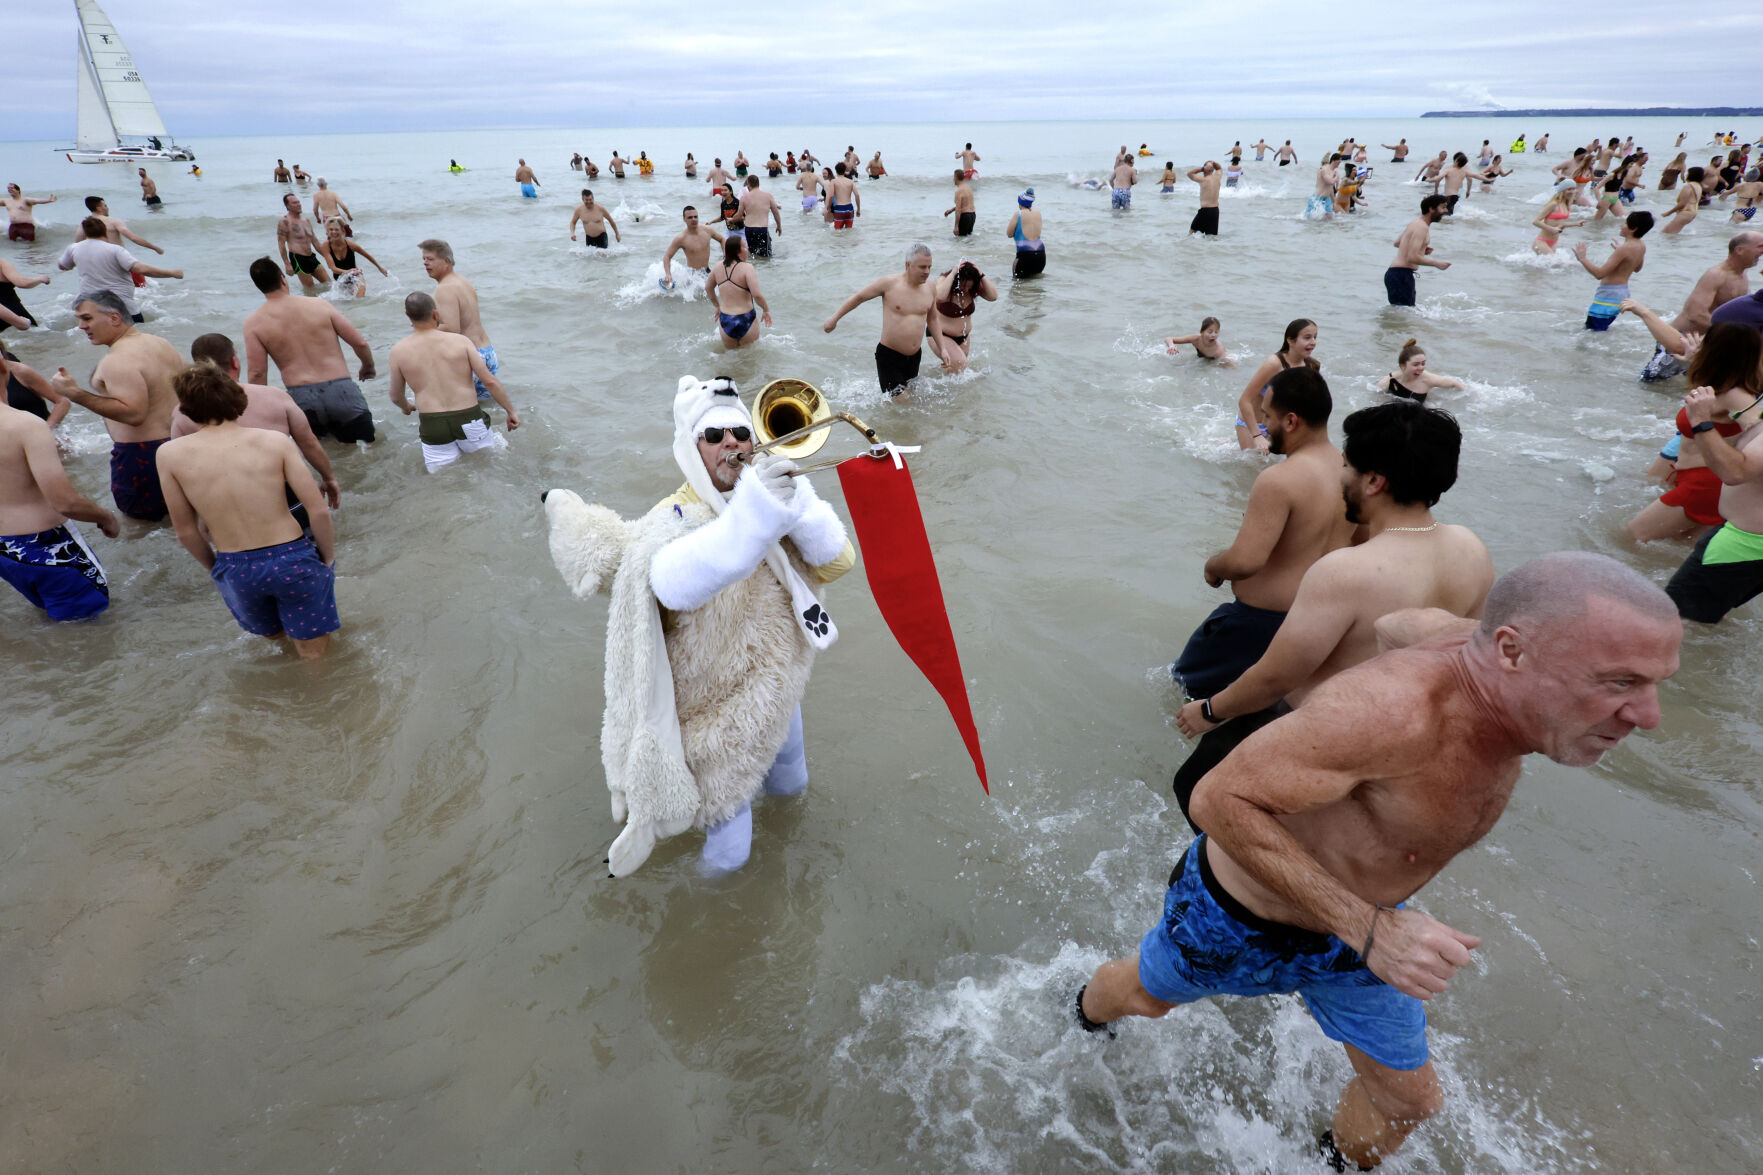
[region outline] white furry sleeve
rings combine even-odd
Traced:
[[[809,566],[817,567],[830,563],[842,553],[847,543],[847,530],[832,507],[817,496],[809,479],[804,476],[797,479],[796,498],[801,515],[787,535]]]
[[[793,506],[778,502],[749,474],[743,475],[726,510],[712,521],[661,548],[652,559],[649,581],[659,603],[673,611],[691,611],[704,605],[725,588],[754,574],[769,549],[794,523],[798,514]]]

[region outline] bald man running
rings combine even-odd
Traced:
[[[1658,685],[1676,671],[1683,628],[1669,599],[1646,578],[1603,555],[1566,551],[1534,559],[1494,583],[1481,622],[1347,669],[1314,691],[1300,709],[1257,732],[1200,782],[1192,812],[1205,833],[1192,843],[1173,872],[1162,918],[1145,936],[1136,954],[1104,963],[1077,997],[1081,1026],[1097,1032],[1124,1015],[1161,1017],[1179,1005],[1210,996],[1300,992],[1325,1035],[1342,1043],[1354,1070],[1319,1149],[1335,1169],[1375,1167],[1442,1106],[1443,1094],[1428,1056],[1424,1001],[1442,993],[1481,941],[1403,904],[1498,821],[1530,752],[1573,766],[1591,766],[1635,728],[1651,729],[1659,723]]]

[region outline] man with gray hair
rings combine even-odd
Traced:
[[[874,352],[881,391],[895,398],[908,392],[910,383],[917,378],[925,337],[940,337],[942,326],[936,308],[933,287],[927,282],[933,265],[930,246],[916,242],[906,253],[903,273],[881,276],[847,299],[823,326],[825,333],[833,332],[839,320],[860,304],[878,296],[882,298],[883,314],[881,338]]]
[[[1076,999],[1079,1025],[1096,1032],[1122,1016],[1162,1017],[1178,1006],[1211,996],[1299,993],[1325,1035],[1343,1044],[1354,1070],[1319,1150],[1336,1170],[1372,1168],[1393,1152],[1416,1126],[1442,1109],[1443,1094],[1429,1059],[1424,1002],[1442,993],[1481,941],[1403,903],[1493,827],[1509,800],[1526,754],[1541,753],[1565,765],[1590,766],[1634,729],[1659,724],[1658,686],[1676,671],[1683,629],[1670,599],[1647,579],[1605,555],[1564,551],[1536,558],[1494,582],[1478,624],[1443,614],[1408,626],[1425,640],[1344,670],[1314,690],[1302,707],[1258,730],[1199,782],[1190,813],[1202,830],[1173,872],[1162,915],[1131,956],[1104,963]]]
[[[411,292],[405,299],[405,312],[412,325],[412,334],[394,345],[389,356],[390,399],[404,414],[419,412],[419,432],[426,469],[431,473],[456,462],[463,453],[504,446],[506,442],[493,433],[493,423],[480,404],[473,384],[476,379],[506,412],[508,432],[519,428],[520,419],[497,378],[467,338],[443,329],[435,299],[422,292]],[[407,383],[416,396],[414,409],[405,396]]]
[[[434,295],[441,330],[462,335],[470,340],[492,375],[499,373],[499,361],[495,348],[481,322],[477,292],[473,284],[455,271],[453,250],[445,240],[431,238],[418,243],[425,272],[437,283]],[[490,399],[490,393],[482,382],[475,382],[478,399]]]
[[[343,221],[345,236],[352,236],[352,213],[336,193],[328,188],[327,180],[320,176],[317,180],[318,191],[313,196],[314,209],[318,219],[318,224],[321,230],[333,219],[339,219]]]
[[[1711,325],[1713,312],[1731,300],[1744,297],[1748,291],[1747,271],[1763,256],[1763,233],[1748,230],[1735,234],[1729,241],[1726,259],[1702,273],[1671,325],[1681,333],[1705,333]],[[1686,370],[1688,362],[1670,353],[1662,343],[1656,343],[1655,351],[1640,375],[1641,382],[1658,382],[1672,378]]]

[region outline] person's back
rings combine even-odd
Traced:
[[[401,372],[413,391],[417,410],[429,414],[460,411],[475,407],[478,401],[470,361],[475,350],[464,336],[438,330],[416,332],[401,340],[392,348],[391,363]]]
[[[1257,489],[1264,478],[1288,505],[1284,525],[1262,569],[1251,576],[1233,582],[1233,592],[1240,601],[1251,606],[1281,612],[1289,610],[1306,571],[1321,558],[1351,543],[1356,527],[1347,521],[1339,493],[1341,451],[1324,437],[1257,476]]]
[[[480,318],[478,296],[472,283],[454,270],[438,280],[434,297],[441,308],[443,322],[474,343],[479,349],[490,345]]]
[[[45,422],[31,414],[0,403],[0,536],[35,534],[60,525],[67,519],[48,500],[30,461],[32,443],[46,438],[50,454],[56,450],[53,435]]]
[[[244,328],[248,352],[260,347],[275,364],[284,385],[305,385],[346,378],[349,374],[333,319],[339,313],[333,304],[323,299],[286,295],[267,300],[246,318]]]
[[[295,418],[304,419],[299,408],[291,396],[282,389],[267,385],[255,384],[240,384],[247,398],[247,406],[237,421],[243,427],[260,429],[292,436]],[[201,427],[178,409],[174,414],[171,426],[171,437],[176,438],[195,432]]]
[[[233,420],[209,426],[167,443],[158,453],[159,465],[174,475],[183,494],[204,525],[216,550],[224,552],[249,551],[294,541],[302,537],[301,527],[289,510],[284,472],[293,441],[286,435]]]

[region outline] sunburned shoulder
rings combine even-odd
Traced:
[[[1391,743],[1416,741],[1435,746],[1440,734],[1437,718],[1444,709],[1461,696],[1462,689],[1455,667],[1467,638],[1460,635],[1408,648],[1388,651],[1334,675],[1309,693],[1300,710],[1325,720],[1333,715],[1355,719],[1355,725],[1364,729],[1366,716],[1376,715],[1376,728]]]

